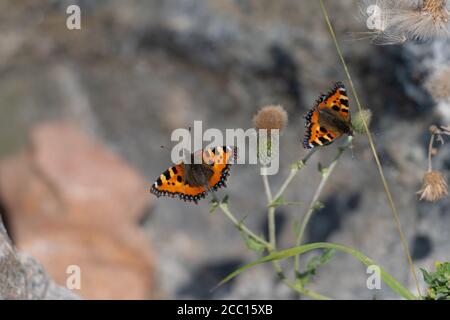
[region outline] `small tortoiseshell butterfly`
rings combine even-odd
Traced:
[[[303,144],[306,149],[310,149],[317,146],[324,146],[331,143],[343,134],[353,135],[351,124],[351,118],[349,106],[349,100],[347,96],[345,86],[340,82],[336,82],[329,93],[325,95],[324,94],[319,97],[314,106],[305,117],[306,122],[305,126],[306,130],[305,136]]]
[[[233,147],[225,146],[206,149],[195,154],[202,157],[202,164],[194,164],[194,154],[191,155],[191,163],[189,164],[182,162],[171,167],[161,174],[159,178],[153,183],[150,192],[154,194],[158,197],[162,196],[177,197],[185,201],[192,201],[197,204],[198,200],[205,198],[209,191],[215,191],[221,187],[226,187],[225,181],[230,173],[230,162],[237,157],[237,148]]]

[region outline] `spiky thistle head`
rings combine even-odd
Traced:
[[[352,129],[356,132],[360,134],[364,134],[366,132],[364,122],[369,128],[372,117],[372,112],[368,109],[364,109],[356,113],[352,118]]]
[[[260,109],[254,117],[253,121],[256,129],[263,129],[268,130],[268,135],[274,129],[278,129],[281,135],[287,125],[288,117],[287,113],[283,107],[279,105],[272,105],[270,106],[266,106]]]
[[[287,125],[288,119],[287,111],[281,106],[270,105],[272,106],[266,106],[258,111],[253,120],[255,128],[258,129],[258,157],[262,165],[267,165],[279,155],[279,137],[283,132]]]

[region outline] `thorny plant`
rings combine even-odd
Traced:
[[[264,187],[267,202],[268,224],[268,240],[267,240],[251,231],[245,226],[244,222],[238,219],[234,213],[230,210],[227,197],[223,200],[219,202],[213,202],[213,208],[219,208],[235,225],[242,233],[248,247],[261,253],[265,249],[269,254],[277,251],[275,228],[275,211],[277,207],[284,205],[298,204],[298,202],[286,202],[283,195],[295,177],[301,169],[305,167],[311,157],[317,149],[312,149],[303,159],[291,165],[290,173],[278,191],[273,195],[270,185],[269,180],[267,175],[262,175],[262,180]],[[298,256],[296,257],[295,280],[293,281],[288,278],[277,260],[272,261],[274,269],[282,282],[295,291],[299,293],[314,299],[330,299],[325,296],[307,289],[304,285],[309,279],[309,274],[314,274],[317,266],[326,262],[332,256],[332,251],[325,251],[320,262],[302,274],[299,267]],[[297,245],[300,245],[307,225],[313,213],[322,207],[318,199],[329,177],[335,168],[341,156],[351,145],[352,139],[351,135],[338,150],[335,158],[329,166],[321,168],[321,180],[317,189],[307,209],[297,234]]]
[[[273,193],[267,175],[262,175],[263,184],[267,202],[268,232],[268,240],[254,233],[230,210],[227,196],[221,201],[214,200],[212,204],[212,212],[218,208],[230,219],[241,232],[249,248],[262,253],[266,251],[267,255],[236,270],[218,284],[222,285],[249,268],[262,263],[271,262],[280,280],[291,289],[300,294],[315,299],[331,299],[306,287],[318,267],[326,263],[336,250],[349,254],[367,266],[376,265],[373,261],[357,250],[333,243],[318,243],[302,244],[305,231],[312,215],[323,206],[319,200],[328,179],[335,169],[342,154],[351,147],[353,137],[349,136],[345,142],[340,146],[334,159],[328,166],[320,168],[321,179],[311,200],[303,216],[300,226],[297,231],[296,246],[283,250],[278,250],[275,231],[275,213],[278,206],[296,204],[300,203],[285,201],[283,194],[302,168],[306,166],[312,155],[316,152],[317,148],[312,149],[304,158],[291,165],[290,173],[276,193]],[[418,299],[422,298],[416,273],[389,186],[385,177],[378,154],[375,148],[369,126],[371,114],[369,110],[364,110],[361,105],[346,63],[323,1],[319,0],[324,18],[356,101],[358,111],[352,123],[352,128],[359,133],[365,133],[368,139],[392,213],[396,227],[416,285],[417,295],[413,294],[394,278],[380,267],[380,273],[382,280],[404,299]],[[432,181],[425,179],[424,188],[418,192],[421,199],[434,201],[447,195],[447,185],[443,179],[436,179],[435,173]],[[433,126],[429,152],[429,169],[427,174],[432,173],[431,157],[435,151],[433,147],[434,140],[442,141],[442,135],[450,135],[450,128]],[[301,271],[300,262],[301,254],[318,249],[323,249],[323,253],[311,259],[306,265],[306,270]],[[294,257],[294,278],[289,278],[278,261]],[[438,2],[445,6],[446,1],[423,0],[424,10],[437,10],[443,8],[431,6]],[[431,278],[424,272],[426,279],[430,286]],[[287,124],[282,123],[279,130]],[[447,22],[445,15],[442,21]],[[278,114],[278,119],[284,118]],[[412,38],[417,38],[413,33]],[[268,142],[268,148],[272,147]]]
[[[240,231],[248,248],[262,254],[267,251],[268,255],[252,263],[241,268],[230,275],[219,284],[220,285],[230,280],[246,269],[257,264],[271,261],[274,269],[280,280],[287,286],[298,293],[313,299],[325,300],[331,298],[307,288],[307,284],[311,281],[318,268],[328,262],[332,257],[335,251],[340,251],[350,254],[360,261],[368,266],[376,264],[372,260],[356,250],[332,243],[315,243],[303,245],[303,237],[309,221],[313,214],[324,207],[319,199],[328,180],[338,164],[340,158],[352,145],[353,136],[349,136],[338,149],[334,159],[327,167],[319,166],[321,178],[316,190],[303,215],[300,226],[296,231],[296,246],[288,250],[277,251],[275,217],[276,207],[287,205],[298,205],[303,203],[286,201],[283,195],[299,172],[308,164],[310,159],[317,149],[313,149],[306,154],[304,158],[292,164],[289,174],[277,192],[273,194],[267,174],[261,176],[265,192],[267,204],[268,230],[268,240],[252,231],[246,226],[243,220],[238,219],[236,214],[232,212],[229,206],[229,200],[227,196],[221,201],[213,200],[211,212],[220,209],[234,224]],[[416,299],[416,297],[401,285],[398,281],[381,269],[381,277],[393,290],[406,299]],[[306,270],[300,270],[300,255],[315,249],[324,249],[321,255],[315,256],[306,263]],[[288,258],[294,257],[294,275],[291,280],[280,265],[279,260]],[[352,123],[353,128],[361,128],[361,118],[369,123],[371,114],[368,110],[364,110],[360,113],[357,113]],[[354,130],[359,134],[365,131]],[[268,149],[273,146],[268,142]],[[271,115],[277,117],[276,112]]]

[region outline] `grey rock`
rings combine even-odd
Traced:
[[[0,299],[29,299],[38,300],[47,299],[51,300],[68,299],[80,299],[77,295],[73,293],[69,290],[58,285],[49,277],[41,265],[33,258],[25,254],[16,251],[0,218]]]

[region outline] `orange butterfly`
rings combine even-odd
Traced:
[[[314,107],[309,111],[305,118],[306,122],[305,126],[306,130],[305,136],[303,144],[306,149],[310,149],[314,147],[328,145],[343,134],[353,135],[351,124],[351,118],[349,106],[349,101],[345,87],[341,82],[336,82],[329,93],[325,95],[321,95],[316,102]]]
[[[199,152],[202,160],[202,164],[194,164],[194,155],[191,155],[191,164],[181,163],[171,167],[161,174],[159,178],[154,182],[150,191],[158,197],[162,196],[177,197],[185,201],[192,201],[197,204],[198,200],[206,197],[207,193],[215,191],[221,187],[226,187],[225,183],[230,171],[231,161],[237,157],[237,148],[233,147],[226,146],[207,149]]]

